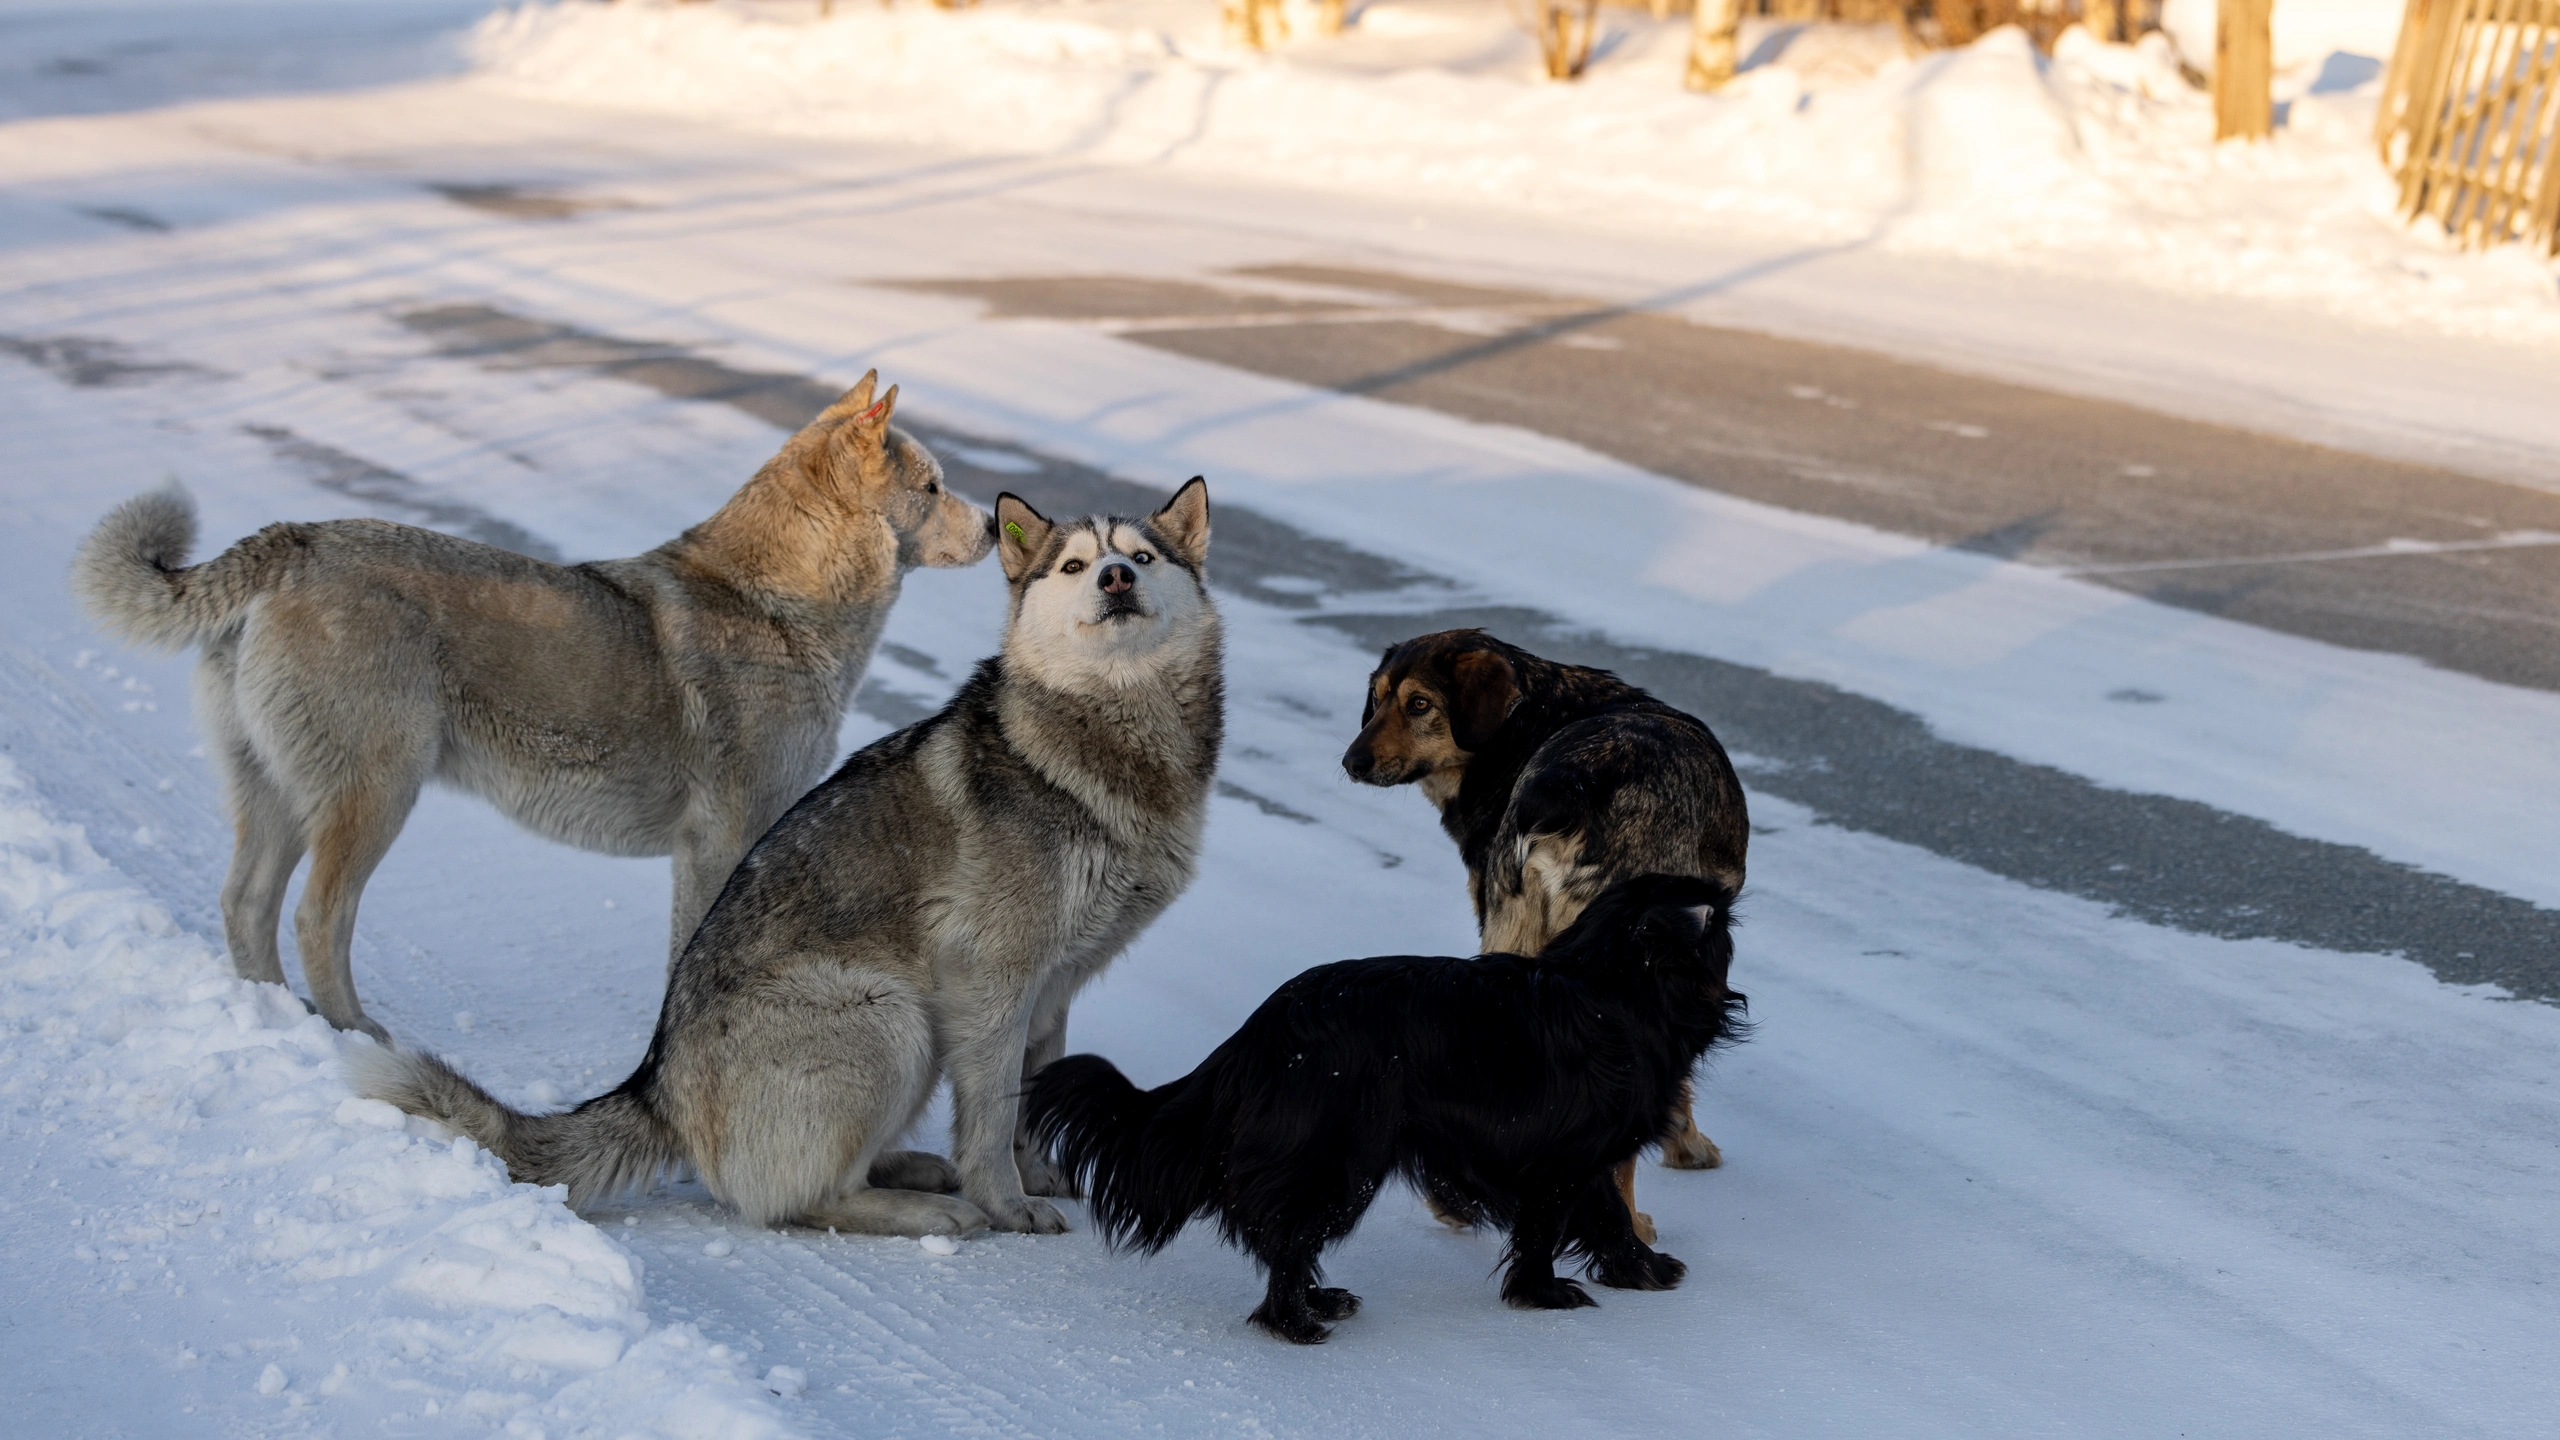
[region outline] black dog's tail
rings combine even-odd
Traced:
[[[1111,1062],[1099,1055],[1069,1055],[1045,1067],[1030,1083],[1023,1113],[1035,1142],[1049,1149],[1089,1198],[1090,1215],[1107,1242],[1116,1248],[1151,1254],[1169,1245],[1191,1219],[1215,1203],[1215,1160],[1197,1108],[1176,1103],[1190,1087],[1187,1079],[1150,1091],[1139,1091]]]

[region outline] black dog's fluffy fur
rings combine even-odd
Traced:
[[[1518,1308],[1571,1308],[1595,1303],[1581,1286],[1554,1273],[1559,1256],[1584,1258],[1591,1277],[1613,1288],[1669,1289],[1686,1267],[1638,1241],[1609,1173],[1660,1135],[1692,1069],[1711,1046],[1740,1037],[1743,997],[1728,990],[1732,888],[1709,880],[1648,874],[1612,885],[1537,957],[1375,958],[1319,966],[1286,983],[1186,1078],[1143,1093],[1101,1056],[1075,1055],[1048,1066],[1031,1082],[1025,1115],[1033,1132],[1085,1186],[1096,1225],[1116,1248],[1160,1251],[1197,1215],[1214,1214],[1226,1239],[1251,1253],[1268,1276],[1268,1293],[1250,1319],[1285,1340],[1316,1344],[1360,1304],[1350,1291],[1320,1287],[1319,1253],[1354,1229],[1383,1182],[1395,1175],[1511,1233],[1503,1298]]]

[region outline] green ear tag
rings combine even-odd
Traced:
[[[1007,521],[1002,528],[1018,543],[1026,543],[1024,533],[1018,522]]]

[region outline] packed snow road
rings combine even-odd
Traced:
[[[2005,560],[1674,484],[1551,437],[1249,374],[1072,324],[990,321],[973,300],[877,282],[1082,272],[1176,280],[1287,262],[1416,270],[1360,206],[1144,186],[951,156],[852,154],[439,86],[19,126],[5,154],[0,631],[0,1008],[13,1034],[0,1070],[12,1410],[29,1433],[1039,1434],[2533,1434],[2552,1407],[2549,1200],[2560,1164],[2560,1015],[2504,996],[2554,994],[2559,697],[2181,611]],[[209,550],[271,519],[375,513],[574,558],[644,549],[710,511],[820,393],[876,363],[968,489],[1014,488],[1055,509],[1155,495],[1205,471],[1219,506],[1212,564],[1229,625],[1231,732],[1201,880],[1078,1007],[1071,1037],[1152,1084],[1185,1070],[1284,976],[1347,954],[1464,950],[1471,934],[1458,865],[1418,797],[1352,787],[1335,767],[1377,642],[1469,618],[1624,668],[1704,714],[1741,753],[1759,827],[1737,975],[1762,1029],[1705,1083],[1699,1114],[1729,1165],[1638,1181],[1688,1284],[1568,1316],[1512,1314],[1493,1299],[1495,1249],[1390,1196],[1330,1267],[1369,1307],[1320,1351],[1281,1348],[1246,1327],[1247,1265],[1199,1234],[1149,1264],[1105,1256],[1090,1236],[981,1238],[940,1256],[907,1242],[743,1230],[685,1186],[584,1223],[472,1152],[347,1096],[318,1022],[225,976],[213,903],[229,841],[184,702],[187,665],[103,642],[60,589],[70,545],[110,502],[174,473],[200,496]],[[369,888],[356,962],[376,1016],[522,1103],[559,1104],[612,1083],[636,1060],[658,999],[666,865],[567,852],[437,793]],[[844,738],[857,745],[926,710],[995,642],[1001,586],[988,569],[914,577]]]

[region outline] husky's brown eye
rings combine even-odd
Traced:
[[[1405,707],[1408,713],[1418,716],[1427,713],[1431,708],[1431,703],[1428,698],[1420,695],[1416,695],[1408,699]]]
[[[1136,563],[1143,565],[1152,563],[1153,557],[1150,552],[1141,550],[1133,553],[1131,557]]]
[[[1085,562],[1078,559],[1068,559],[1061,567],[1061,572],[1068,575],[1080,574],[1086,567]]]

